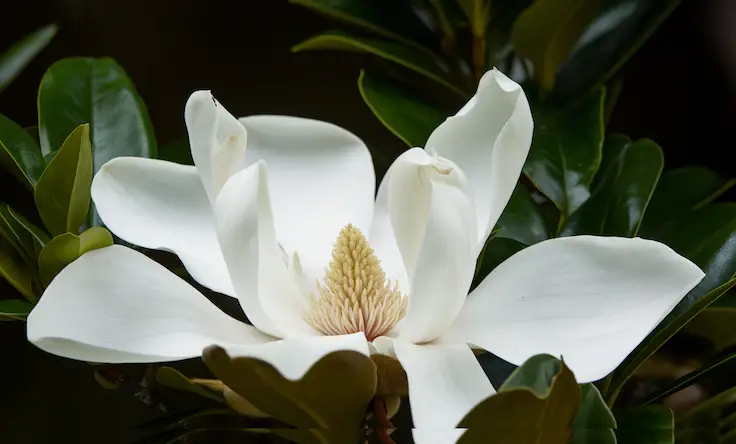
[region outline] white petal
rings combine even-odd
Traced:
[[[209,91],[197,91],[190,96],[185,107],[185,119],[188,132],[192,156],[210,201],[214,201],[221,188],[230,176],[245,167],[245,155],[247,140],[247,134],[245,128],[213,97]]]
[[[400,327],[400,337],[410,342],[423,342],[430,341],[438,336],[448,327],[461,308],[472,279],[475,263],[475,243],[476,221],[472,202],[463,173],[453,164],[443,159],[433,159],[422,149],[414,148],[401,155],[392,165],[388,179],[387,197],[389,218],[410,284],[408,312]]]
[[[234,287],[242,307],[252,324],[264,332],[281,337],[288,335],[315,334],[314,330],[305,323],[302,316],[305,310],[305,299],[300,293],[297,285],[291,278],[283,255],[276,241],[269,192],[268,174],[265,162],[262,161],[234,174],[222,188],[214,206],[221,248],[232,277]]]
[[[355,351],[370,357],[368,343],[363,333],[356,333],[348,335],[291,338],[260,345],[251,345],[236,347],[227,347],[226,350],[231,357],[253,357],[267,362],[274,366],[285,378],[293,380],[299,379],[321,358],[332,352],[346,350]]]
[[[415,444],[449,444],[456,443],[465,431],[467,429],[461,428],[435,428],[425,427],[423,428],[414,428],[412,431],[413,440]]]
[[[648,240],[610,237],[576,236],[545,241],[518,252],[495,269],[468,298],[465,305],[450,329],[439,341],[448,343],[467,342],[488,350],[511,363],[519,365],[535,354],[545,353],[562,357],[580,382],[594,381],[604,377],[618,366],[624,359],[705,275],[698,267],[663,244]]]
[[[407,374],[411,411],[414,427],[420,429],[446,430],[455,428],[470,410],[480,402],[495,393],[495,390],[477,361],[471,349],[466,344],[418,345],[383,337],[378,340],[377,348],[385,350],[390,342],[393,346],[392,353],[400,362]]]
[[[216,229],[211,207],[195,167],[158,160],[132,157],[121,157],[113,159],[102,166],[94,178],[91,193],[97,210],[104,224],[117,236],[130,243],[147,248],[165,250],[177,254],[188,271],[197,282],[215,291],[234,296],[234,292],[217,239]]]
[[[364,143],[352,133],[332,124],[311,119],[283,116],[252,116],[240,119],[248,132],[248,144],[246,152],[246,164],[251,165],[261,160],[265,160],[269,170],[269,184],[277,239],[288,255],[298,252],[302,266],[307,271],[316,271],[320,278],[330,258],[332,247],[341,229],[350,222],[368,234],[372,217],[375,188],[375,176],[370,154]]]
[[[228,346],[264,343],[274,339],[245,324],[226,315],[196,290],[164,267],[132,249],[116,245],[87,253],[66,267],[51,283],[27,319],[27,336],[29,341],[45,351],[64,357],[92,362],[123,363],[172,361],[200,356],[203,348],[212,345]]]
[[[482,77],[476,94],[455,116],[450,117],[433,132],[428,140],[426,147],[430,153],[434,152],[452,161],[462,169],[471,184],[477,213],[478,243],[477,251],[480,251],[507,203],[519,178],[531,145],[533,125],[529,104],[521,87],[494,68]]]

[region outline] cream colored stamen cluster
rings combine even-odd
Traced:
[[[304,318],[315,329],[327,335],[337,335],[363,332],[370,341],[386,333],[407,314],[407,299],[400,293],[397,283],[392,289],[372,249],[359,229],[349,224],[340,231],[332,253],[332,259],[326,271],[324,283],[317,282],[319,297],[310,294],[309,309]]]

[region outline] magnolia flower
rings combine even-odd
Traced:
[[[528,247],[501,264],[468,296],[477,257],[516,185],[531,144],[533,124],[529,106],[521,87],[495,70],[484,74],[475,97],[431,134],[425,149],[413,148],[396,158],[375,194],[375,177],[369,152],[358,137],[330,123],[287,116],[253,116],[236,120],[206,90],[193,93],[186,106],[185,117],[195,166],[138,158],[116,158],[104,165],[94,178],[91,195],[103,221],[118,237],[142,247],[174,251],[194,279],[210,289],[236,297],[252,326],[225,315],[189,284],[142,254],[118,245],[86,253],[55,277],[28,319],[28,339],[44,351],[74,359],[106,363],[162,362],[198,357],[206,346],[222,345],[232,356],[250,356],[269,362],[287,378],[298,379],[322,356],[338,349],[395,356],[406,370],[417,442],[430,440],[421,431],[451,430],[474,405],[496,392],[474,356],[471,346],[487,350],[516,365],[541,352],[563,357],[581,382],[599,380],[614,369],[704,275],[699,268],[661,243],[640,239],[583,236],[553,239]]]

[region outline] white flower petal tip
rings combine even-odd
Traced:
[[[86,253],[68,266],[53,280],[27,319],[27,337],[30,342],[49,353],[73,359],[93,362],[114,363],[162,362],[198,357],[204,347],[214,344],[223,346],[266,343],[275,339],[223,313],[195,289],[161,265],[136,251],[119,245],[115,245]]]
[[[508,201],[519,178],[531,145],[533,129],[533,121],[529,104],[522,88],[498,70],[494,69],[487,72],[480,80],[477,92],[455,116],[450,117],[431,134],[426,145],[427,150],[452,161],[465,173],[470,184],[477,216],[477,253],[480,251]]]
[[[651,240],[610,237],[577,236],[548,240],[524,249],[501,264],[468,297],[465,305],[451,327],[438,341],[450,343],[465,342],[479,346],[518,366],[533,355],[544,353],[564,358],[580,383],[602,379],[616,368],[705,275],[698,267],[663,244]]]
[[[188,132],[192,157],[210,201],[214,201],[221,188],[230,176],[245,167],[245,154],[247,142],[247,133],[244,127],[213,97],[209,91],[197,91],[191,95],[185,107],[185,121]]]

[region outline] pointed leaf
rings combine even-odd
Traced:
[[[466,93],[455,85],[450,75],[448,67],[436,56],[427,51],[422,51],[410,46],[394,42],[368,38],[350,34],[340,31],[331,31],[311,38],[293,47],[292,52],[299,52],[305,50],[336,50],[354,52],[363,52],[370,53],[403,66],[424,76],[461,96],[465,97]]]
[[[33,308],[33,304],[25,300],[13,299],[9,299],[7,300],[0,300],[0,318],[9,318],[15,320],[25,320],[27,316]]]
[[[34,257],[37,257],[41,250],[51,239],[48,233],[43,229],[37,226],[22,215],[13,210],[12,208],[8,207],[8,212],[14,219],[32,238],[34,246]]]
[[[599,90],[577,104],[567,108],[549,117],[542,115],[535,116],[535,130],[531,149],[524,168],[524,172],[540,191],[553,201],[560,210],[563,220],[581,206],[590,196],[589,187],[601,162],[604,135],[603,114],[604,90]]]
[[[49,164],[39,180],[34,193],[35,203],[42,220],[50,232],[55,235],[67,232],[78,233],[80,228],[86,217],[90,203],[90,189],[92,178],[92,154],[89,135],[89,125],[83,124],[76,128],[64,142],[58,153]]]
[[[272,365],[254,358],[230,358],[222,348],[210,347],[203,352],[203,359],[212,372],[225,384],[259,409],[275,418],[302,429],[309,429],[325,444],[358,442],[363,434],[361,429],[366,409],[376,390],[376,368],[371,359],[359,353],[351,351],[333,352],[316,362],[300,380],[293,381],[284,378]]]
[[[605,235],[629,237],[636,236],[644,214],[660,175],[664,161],[662,150],[657,144],[650,140],[645,139],[624,146],[607,170],[601,172],[604,176],[601,183],[591,196],[576,212],[571,215],[561,232],[560,236],[585,235]]]
[[[57,32],[57,26],[52,24],[37,30],[22,39],[0,54],[0,92],[2,92],[51,40]]]
[[[51,281],[62,269],[85,253],[89,251],[109,246],[113,244],[112,236],[106,229],[99,227],[92,227],[78,236],[70,233],[64,233],[52,239],[41,252],[38,262],[39,268],[39,277],[45,288]]]
[[[39,147],[28,133],[21,127],[2,115],[0,115],[0,164],[13,175],[15,176],[17,180],[27,187],[32,189],[43,172],[45,164]]]
[[[10,207],[0,201],[0,235],[4,236],[26,263],[30,265],[35,263],[37,256],[35,249],[33,238],[11,213]]]
[[[614,412],[618,425],[616,432],[617,442],[624,444],[674,444],[674,417],[672,411],[666,407],[657,405],[657,406],[636,407]]]
[[[327,16],[364,29],[373,33],[419,47],[432,41],[434,37],[430,31],[413,12],[408,2],[398,1],[382,2],[379,8],[373,0],[288,0],[292,3],[307,7]]]
[[[124,70],[113,59],[69,58],[57,62],[51,66],[42,79],[38,95],[39,117],[39,128],[42,152],[45,157],[58,150],[68,134],[81,124],[89,123],[93,154],[94,173],[109,159],[122,156],[156,157],[156,141],[146,107]],[[93,208],[86,221],[86,226],[100,226],[101,222]]]
[[[496,394],[481,402],[459,423],[459,427],[467,427],[466,431],[458,441],[459,444],[487,443],[490,435],[499,442],[512,442],[520,444],[531,444],[543,442],[547,444],[567,444],[571,438],[573,421],[581,403],[581,392],[572,373],[562,362],[548,355],[539,355],[531,358],[513,372]]]
[[[363,99],[374,114],[390,131],[411,147],[423,147],[430,135],[446,118],[449,114],[438,107],[420,95],[404,87],[385,77],[361,71],[358,81],[358,86]]]
[[[664,172],[657,186],[642,223],[641,232],[643,236],[654,236],[663,225],[672,220],[684,215],[691,210],[700,207],[722,195],[736,184],[736,179],[727,180],[716,172],[702,166],[690,166]]]
[[[533,64],[535,77],[544,90],[552,90],[555,84],[557,72],[570,53],[589,22],[601,8],[602,0],[537,0],[519,16],[513,27],[511,38],[517,52],[522,56],[530,60]]]
[[[1,232],[0,235],[0,275],[4,278],[27,299],[32,301],[36,299],[32,287],[32,282],[35,274],[32,268],[28,265],[20,254]]]
[[[605,85],[651,36],[659,26],[683,0],[608,0],[588,23],[567,60],[558,72],[554,94],[557,99],[565,101],[579,96],[598,86]]]
[[[575,419],[573,426],[573,437],[570,444],[616,444],[616,439],[614,431],[617,425],[614,416],[605,403],[600,393],[594,384],[589,383],[581,385],[582,401],[580,409]]]
[[[549,232],[541,208],[532,198],[530,194],[522,184],[517,185],[510,199],[498,221],[496,228],[500,230],[496,237],[513,239],[526,245],[531,245],[549,238]]]

